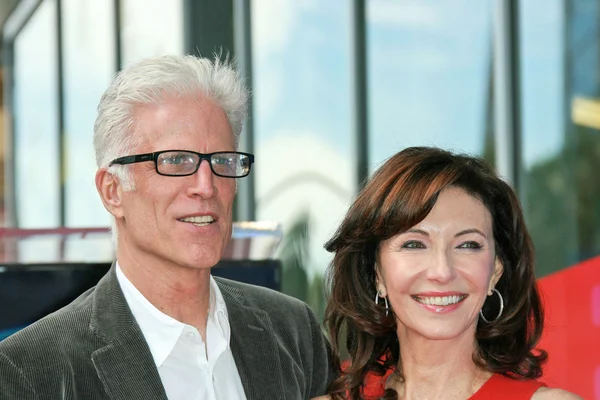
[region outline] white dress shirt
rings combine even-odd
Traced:
[[[230,347],[230,329],[226,305],[219,288],[212,276],[210,278],[210,305],[206,331],[206,346],[201,336],[196,328],[178,321],[160,311],[149,302],[125,276],[117,261],[116,270],[117,277],[125,298],[148,344],[169,400],[225,400],[246,399],[240,377]]]

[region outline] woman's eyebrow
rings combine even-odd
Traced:
[[[427,237],[429,236],[429,233],[421,229],[416,228],[412,228],[408,230],[403,233],[415,233],[420,234]]]
[[[468,234],[475,233],[480,235],[487,239],[487,237],[483,232],[478,229],[474,228],[469,228],[471,229],[466,229],[461,231],[454,235],[457,237]]]

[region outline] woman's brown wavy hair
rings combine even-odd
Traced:
[[[325,313],[325,323],[330,335],[334,355],[346,350],[350,355],[350,364],[344,367],[339,378],[332,383],[329,390],[334,399],[346,398],[361,399],[361,386],[367,373],[383,374],[386,370],[400,366],[400,346],[396,333],[396,323],[393,309],[387,317],[383,305],[375,305],[376,285],[375,266],[379,243],[416,225],[428,215],[442,190],[449,187],[459,187],[481,201],[492,214],[496,254],[505,269],[496,287],[504,298],[504,311],[500,318],[489,323],[479,320],[476,335],[478,347],[473,357],[474,362],[488,371],[517,379],[533,379],[542,376],[541,365],[547,357],[546,352],[534,349],[540,338],[543,327],[543,310],[535,280],[533,247],[516,194],[510,186],[502,180],[484,160],[472,156],[456,154],[441,149],[425,147],[412,147],[399,152],[382,165],[359,194],[337,231],[325,246],[328,251],[336,253],[327,273],[329,297]],[[490,305],[485,302],[484,315],[496,315],[498,308],[485,312]],[[396,392],[387,389],[385,398],[396,399]]]

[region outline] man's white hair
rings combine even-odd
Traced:
[[[146,105],[159,104],[163,101],[170,98],[178,99],[183,98],[197,99],[204,98],[213,102],[224,111],[231,126],[237,148],[243,123],[246,117],[248,92],[233,64],[226,56],[224,60],[216,54],[214,60],[188,55],[180,56],[174,55],[163,56],[143,59],[121,70],[101,98],[97,109],[98,113],[94,126],[94,145],[97,167],[108,167],[108,172],[116,176],[127,191],[135,190],[135,185],[127,166],[118,165],[108,166],[113,159],[133,154],[141,143],[143,136],[135,135],[136,122],[134,116],[137,107]],[[113,223],[113,235],[117,233]]]
[[[137,106],[157,104],[167,98],[205,98],[212,101],[225,112],[232,129],[237,147],[243,123],[246,117],[248,92],[237,72],[229,60],[222,60],[216,55],[214,60],[187,55],[183,56],[169,55],[143,59],[125,68],[119,72],[111,85],[102,96],[97,109],[98,113],[94,126],[94,147],[98,167],[107,167],[113,159],[131,154],[140,143],[141,138],[134,136],[135,126],[134,113]],[[134,184],[126,167],[114,165],[109,168],[109,172],[115,174],[126,188],[133,190]]]

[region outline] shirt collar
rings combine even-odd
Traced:
[[[157,367],[159,368],[172,351],[187,324],[181,322],[165,314],[149,302],[125,275],[122,271],[117,260],[116,265],[116,275],[125,298],[145,338]],[[209,318],[214,322],[229,347],[230,337],[230,328],[226,304],[217,284],[211,274],[210,279],[210,297]]]
[[[230,339],[230,328],[227,309],[225,301],[216,281],[211,274],[210,279],[210,301],[209,318],[212,318],[227,342],[227,346],[229,347]]]

